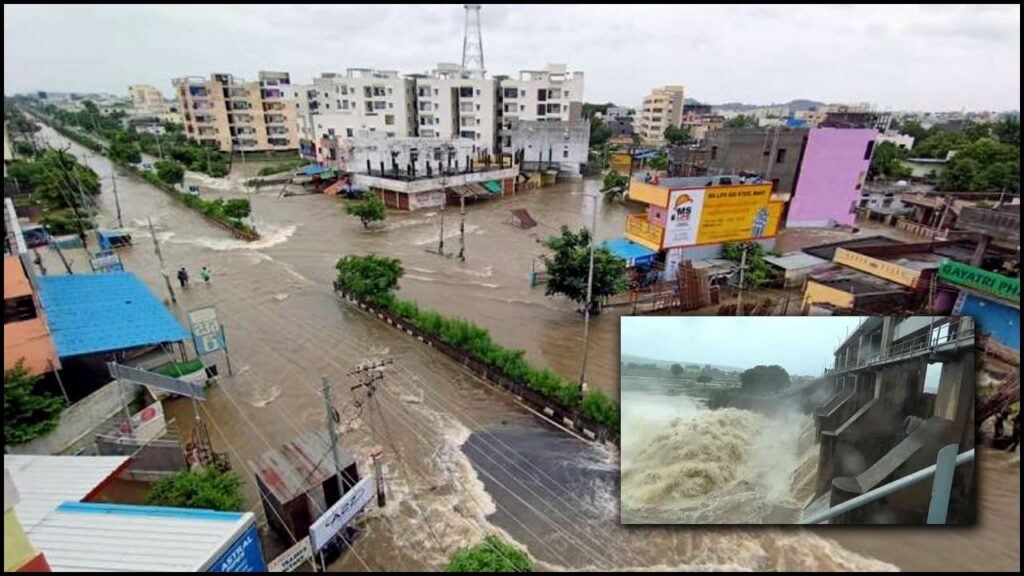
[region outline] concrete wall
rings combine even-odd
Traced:
[[[56,455],[72,452],[80,445],[87,446],[92,443],[91,434],[102,424],[122,411],[123,402],[131,400],[139,387],[133,384],[125,384],[123,398],[115,381],[111,382],[68,408],[62,413],[58,427],[49,434],[22,445],[7,447],[11,454],[49,454]]]
[[[577,176],[581,173],[582,165],[588,162],[590,122],[585,120],[573,123],[567,122],[521,121],[512,123],[511,128],[502,131],[502,137],[507,139],[507,149],[524,151],[523,162],[525,170],[539,164],[545,167],[549,160],[559,167],[559,173]]]
[[[727,129],[710,133],[707,138],[706,146],[711,152],[709,162],[709,173],[735,174],[743,171],[756,173],[776,184],[772,192],[793,194],[797,182],[801,156],[809,131],[803,128],[786,128],[778,130],[778,139],[775,145],[775,152],[771,153],[776,130],[748,129]]]
[[[797,184],[789,207],[787,227],[818,227],[837,223],[841,225],[854,225],[856,215],[854,209],[870,164],[871,155],[867,153],[868,143],[874,141],[878,133],[872,128],[858,129],[817,128],[810,130]]]

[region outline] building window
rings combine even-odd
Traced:
[[[394,115],[385,115],[385,125],[394,125],[395,123],[395,119]]]
[[[347,128],[346,131],[346,137],[350,138],[353,137],[353,129],[351,128]]]
[[[779,192],[780,179],[778,178],[774,178],[771,180],[772,184],[772,192]]]
[[[514,88],[505,88],[503,91],[503,97],[512,99],[517,98],[518,94],[518,90]]]
[[[863,160],[870,160],[873,152],[874,140],[868,142],[866,148]]]
[[[711,160],[715,160],[717,157],[718,148],[717,146],[713,146],[711,147],[710,158]]]
[[[778,163],[782,163],[785,161],[786,153],[786,149],[782,148],[781,148],[777,150],[776,158],[776,162]]]
[[[562,154],[563,159],[568,159],[569,155],[569,151],[568,148],[564,148],[563,151],[563,156]]]

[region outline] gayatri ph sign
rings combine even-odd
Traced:
[[[946,261],[939,267],[939,278],[943,281],[967,287],[1005,299],[1015,302],[1020,302],[1020,281],[1016,278],[1012,278],[954,261]]]

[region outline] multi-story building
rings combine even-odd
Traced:
[[[680,127],[683,119],[684,97],[684,87],[679,85],[672,85],[652,90],[650,94],[644,98],[639,117],[639,125],[637,131],[647,145],[660,145],[665,143],[664,132],[669,126]]]
[[[419,136],[426,138],[460,138],[474,141],[478,149],[477,154],[496,154],[498,116],[498,84],[496,78],[487,78],[482,74],[463,71],[460,65],[442,63],[427,74],[414,75],[416,103],[415,109]]]
[[[131,100],[131,106],[134,112],[138,114],[155,115],[166,114],[169,110],[169,106],[164,96],[159,89],[149,85],[129,85],[129,96]]]
[[[380,135],[395,137],[416,136],[415,89],[414,79],[401,77],[396,71],[353,68],[346,70],[345,74],[324,73],[313,81],[316,92],[315,103],[314,128],[317,138],[348,138]]]
[[[289,73],[260,71],[258,81],[245,81],[229,74],[213,73],[209,80],[199,77],[176,78],[172,82],[175,87],[186,135],[202,143],[216,145],[223,152],[248,151],[291,150],[298,148],[296,109],[290,89]]]
[[[582,71],[568,72],[565,64],[548,64],[544,70],[528,70],[520,71],[518,78],[499,76],[499,110],[501,126],[505,129],[517,120],[528,121],[569,122],[580,120],[582,116],[582,108],[584,85],[584,77]],[[502,147],[505,152],[512,152],[507,136],[502,136]]]
[[[294,85],[290,87],[291,98],[295,101],[296,117],[296,124],[299,153],[305,158],[315,161],[318,137],[315,128],[315,115],[318,109],[318,102],[316,96],[316,88],[312,83],[302,85]]]

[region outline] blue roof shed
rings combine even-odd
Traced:
[[[649,249],[625,238],[610,239],[601,244],[615,255],[625,260],[628,267],[645,264],[653,261],[656,254],[657,253]]]
[[[110,273],[39,277],[40,299],[49,324],[58,355],[63,358],[126,349],[188,339],[189,334],[151,291],[131,272]]]

